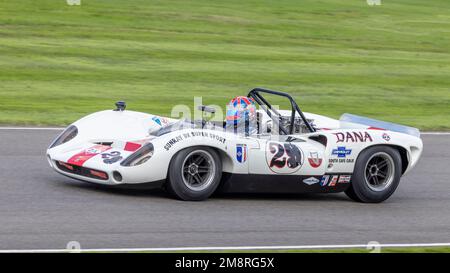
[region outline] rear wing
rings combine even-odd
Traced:
[[[374,119],[369,118],[345,113],[340,118],[340,123],[354,123],[371,127],[383,129],[410,135],[420,138],[420,131],[416,128],[397,124],[388,122],[381,121]]]

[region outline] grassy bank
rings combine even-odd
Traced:
[[[289,92],[295,96],[303,110],[338,118],[344,111],[427,129],[450,130],[450,0],[405,0],[383,1],[381,6],[368,6],[365,0],[347,0],[213,1],[82,0],[82,6],[67,6],[64,0],[16,1],[0,0],[0,124],[65,125],[93,111],[112,108],[115,101],[122,99],[127,101],[129,109],[167,115],[174,104],[193,104],[193,96],[202,96],[205,104],[224,105],[233,95],[243,95],[255,85]]]

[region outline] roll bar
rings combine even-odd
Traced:
[[[289,134],[293,134],[294,131],[295,113],[298,112],[304,123],[307,127],[310,132],[316,132],[315,128],[312,127],[307,120],[299,107],[292,97],[289,94],[282,92],[261,88],[254,88],[248,93],[248,97],[252,98],[262,107],[269,117],[273,120],[283,133],[287,135]],[[263,97],[261,93],[266,93],[280,96],[285,97],[290,100],[291,106],[291,115],[290,122],[291,124],[289,130],[281,126],[280,125],[280,119],[281,115],[277,110],[273,108],[271,104]],[[272,112],[279,118],[276,119],[273,117]]]

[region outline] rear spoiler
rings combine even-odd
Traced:
[[[381,121],[374,119],[369,118],[345,113],[340,118],[340,123],[354,123],[371,127],[388,130],[392,131],[406,134],[414,136],[420,138],[420,131],[416,128],[397,124],[388,122]]]

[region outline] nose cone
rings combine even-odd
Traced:
[[[152,120],[153,115],[131,111],[114,111],[108,110],[106,111],[98,112],[82,119],[77,122],[77,127],[80,128],[79,133],[79,138],[90,140],[94,139],[113,140],[115,139],[120,140],[133,140],[145,138],[149,135],[149,131],[162,127]]]

